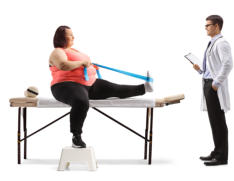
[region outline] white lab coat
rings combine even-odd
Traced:
[[[212,79],[217,82],[221,84],[218,89],[217,91],[220,104],[222,110],[226,112],[231,109],[230,108],[230,99],[228,87],[228,76],[233,66],[233,64],[231,50],[229,43],[222,37],[222,38],[217,39],[217,41],[210,45],[206,53],[206,58],[207,62],[206,63],[206,67],[209,69]],[[207,111],[207,108],[203,90],[204,89],[202,89],[202,93],[201,110],[203,111]],[[203,88],[204,84],[204,81],[202,81],[202,88]]]

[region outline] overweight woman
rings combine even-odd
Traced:
[[[87,146],[81,137],[83,124],[87,114],[89,107],[89,99],[105,99],[111,97],[115,97],[124,98],[141,95],[145,94],[145,92],[152,92],[153,90],[151,83],[146,82],[145,84],[137,85],[121,85],[112,83],[105,80],[96,78],[96,69],[92,64],[90,58],[85,54],[73,48],[74,35],[70,27],[66,26],[59,26],[56,31],[53,39],[54,49],[51,54],[49,60],[49,65],[52,76],[51,89],[53,95],[55,99],[71,106],[70,119],[70,131],[73,135],[72,140],[72,146],[76,148],[84,148]],[[86,67],[88,73],[89,79],[90,80],[86,81],[84,75],[84,67]]]

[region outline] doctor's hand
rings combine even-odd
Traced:
[[[212,89],[215,91],[217,91],[218,88],[216,86],[212,85]]]
[[[200,69],[199,65],[195,64],[194,63],[193,68],[198,71],[200,70]]]

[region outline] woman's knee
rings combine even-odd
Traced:
[[[88,110],[89,108],[89,100],[87,99],[78,98],[74,98],[72,101],[72,106],[71,104],[72,108],[75,108],[84,110]]]

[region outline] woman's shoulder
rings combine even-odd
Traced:
[[[65,51],[61,48],[56,48],[51,52],[50,56],[49,60],[50,58],[50,61],[54,60],[52,61],[59,59],[67,59],[67,57]]]
[[[56,48],[51,52],[51,56],[65,55],[65,52],[63,48]]]
[[[51,52],[54,53],[59,53],[64,52],[64,49],[62,48],[56,47],[58,48],[53,48],[55,49]]]

